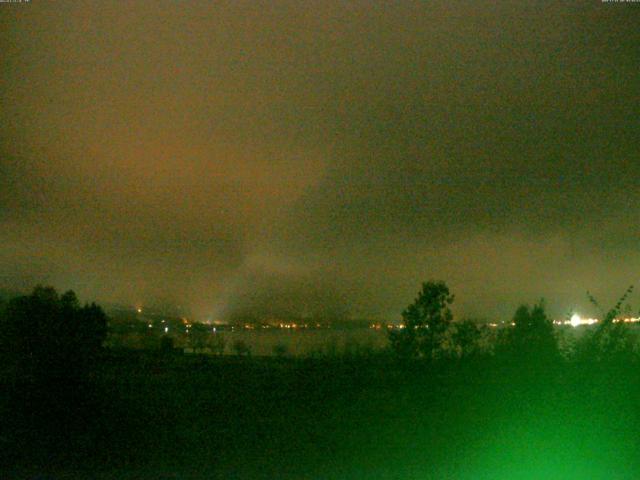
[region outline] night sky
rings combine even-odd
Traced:
[[[519,303],[546,298],[553,316],[575,307],[588,312],[587,289],[608,305],[640,276],[640,3],[563,2],[458,2],[210,1],[53,2],[36,0],[20,4],[0,4],[0,288],[27,289],[39,282],[77,291],[82,299],[141,305],[181,305],[201,317],[226,319],[238,313],[324,315],[397,319],[425,279],[444,279],[456,295],[456,314],[492,318],[512,314]],[[631,298],[640,309],[640,294]]]

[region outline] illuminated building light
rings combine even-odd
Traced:
[[[560,323],[566,325],[571,325],[572,327],[576,327],[584,325],[592,325],[598,322],[600,320],[593,318],[582,318],[577,314],[573,314],[570,319]]]
[[[575,314],[571,316],[570,322],[571,326],[575,327],[579,326],[582,322],[582,320],[578,314]]]

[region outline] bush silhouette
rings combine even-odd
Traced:
[[[629,328],[620,318],[623,311],[624,303],[635,288],[631,285],[624,293],[614,306],[605,313],[596,299],[587,291],[587,295],[591,303],[601,311],[602,319],[595,329],[587,333],[577,345],[577,359],[583,361],[604,361],[608,360],[629,361],[634,358],[634,341]]]

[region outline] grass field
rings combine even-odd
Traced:
[[[8,478],[231,479],[626,479],[638,478],[640,471],[640,382],[635,365],[575,365],[531,366],[493,359],[427,366],[421,363],[399,364],[385,357],[350,359],[292,359],[179,356],[162,358],[136,353],[109,355],[85,393],[60,400],[53,391],[18,404],[16,394],[3,404],[3,461]]]

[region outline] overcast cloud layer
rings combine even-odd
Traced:
[[[519,302],[546,297],[554,314],[586,305],[585,290],[592,290],[607,304],[639,279],[640,241],[640,5],[593,2],[243,2],[35,2],[1,5],[0,287],[25,288],[39,282],[77,290],[82,298],[133,304],[179,303],[204,316],[226,319],[238,312],[351,315],[396,319],[425,279],[445,279],[455,294],[458,314],[491,317],[511,314]]]

